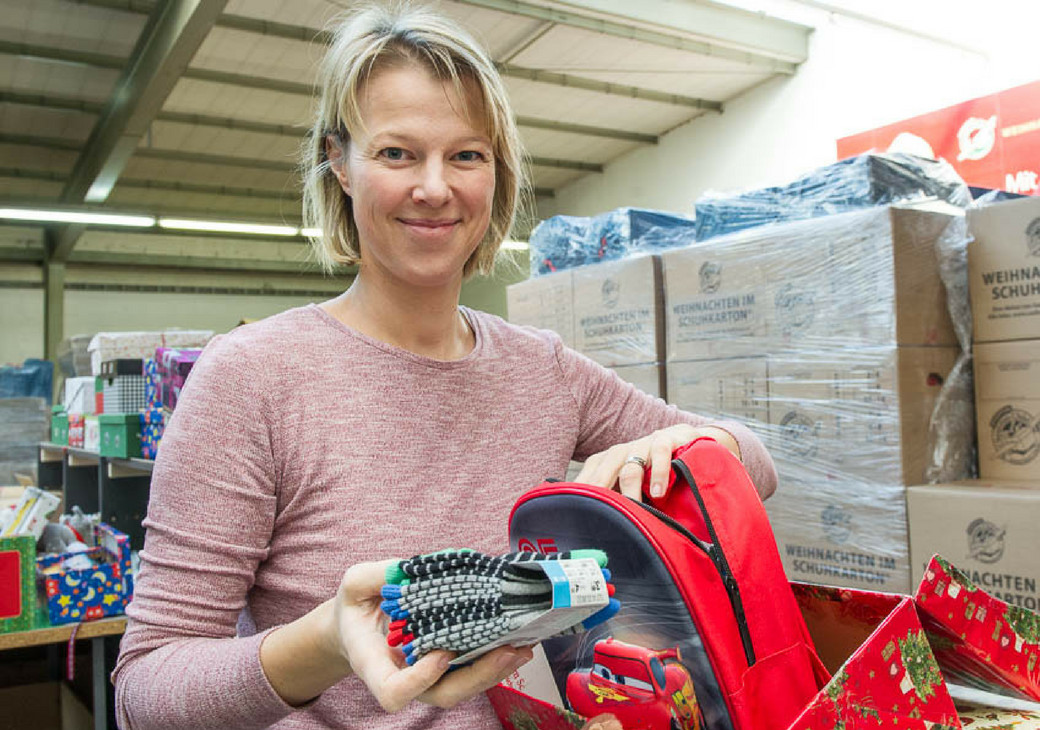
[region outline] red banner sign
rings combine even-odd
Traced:
[[[948,161],[969,185],[1031,195],[1040,195],[1040,81],[1038,81],[841,139],[837,141],[838,158],[842,159],[870,151],[901,151],[918,153],[931,151],[933,157],[941,157]]]

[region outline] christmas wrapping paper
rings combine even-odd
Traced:
[[[140,414],[141,432],[141,456],[146,459],[155,459],[157,452],[169,415],[168,411],[150,405],[146,410]]]
[[[134,413],[144,408],[147,405],[145,375],[118,375],[111,378],[103,378],[103,414]]]
[[[94,529],[97,546],[84,553],[100,563],[95,567],[78,570],[63,569],[56,572],[47,571],[75,554],[67,553],[40,556],[36,561],[37,575],[42,586],[49,618],[54,625],[91,620],[123,613],[132,596],[133,586],[130,564],[130,545],[128,536],[106,524],[102,523]]]
[[[933,648],[947,676],[957,683],[997,693],[1023,697],[1033,701],[1040,701],[1040,615],[1025,608],[1011,605],[984,592],[964,573],[939,556],[934,556],[914,597]]]
[[[68,446],[79,448],[84,448],[85,432],[85,417],[81,414],[76,414],[70,413],[68,416]]]
[[[999,709],[982,705],[972,705],[962,706],[958,703],[958,711],[962,727],[966,730],[1040,730],[1040,712],[1034,712],[1022,710]]]
[[[26,630],[33,628],[35,618],[36,598],[34,568],[36,556],[36,537],[28,535],[0,538],[0,633],[5,633]]]
[[[157,349],[155,353],[158,367],[158,373],[161,383],[161,400],[164,407],[171,410],[175,408],[181,390],[192,368],[202,351],[201,349],[182,349],[163,347]]]
[[[159,373],[158,359],[154,358],[148,358],[143,361],[143,374],[145,382],[145,394],[146,408],[152,408],[161,407],[161,379]]]

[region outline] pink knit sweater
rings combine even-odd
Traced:
[[[164,437],[154,470],[141,566],[114,677],[118,718],[124,730],[230,728],[497,728],[489,703],[481,696],[448,712],[416,703],[399,713],[387,716],[356,677],[343,680],[305,708],[295,709],[283,703],[264,676],[258,650],[267,630],[298,618],[333,595],[346,568],[354,563],[462,546],[495,553],[508,551],[507,518],[518,495],[548,477],[563,477],[571,457],[578,459],[676,422],[708,423],[640,392],[586,358],[563,347],[553,333],[514,326],[486,313],[463,309],[476,334],[476,348],[460,361],[437,361],[379,342],[352,330],[312,304],[242,327],[212,342],[194,368]],[[777,483],[772,461],[758,440],[742,425],[723,423],[739,442],[744,461],[761,493],[770,494]]]

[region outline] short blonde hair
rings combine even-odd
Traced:
[[[333,134],[343,143],[348,142],[348,130],[360,128],[359,94],[364,84],[378,66],[405,63],[420,64],[437,78],[452,81],[464,99],[467,86],[478,90],[485,123],[491,142],[495,165],[495,187],[488,230],[464,267],[464,276],[492,271],[499,246],[508,234],[528,189],[522,144],[502,80],[487,52],[464,30],[454,22],[425,7],[398,3],[363,6],[338,21],[319,76],[321,94],[314,123],[305,143],[302,162],[304,183],[303,200],[304,226],[321,231],[311,239],[326,272],[338,265],[353,265],[361,262],[360,241],[350,198],[344,193],[331,169],[326,152],[326,139]]]

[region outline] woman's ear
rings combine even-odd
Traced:
[[[325,138],[325,148],[326,156],[330,164],[330,168],[337,179],[345,194],[351,195],[349,178],[347,171],[345,145],[339,137],[334,135],[327,135]]]

